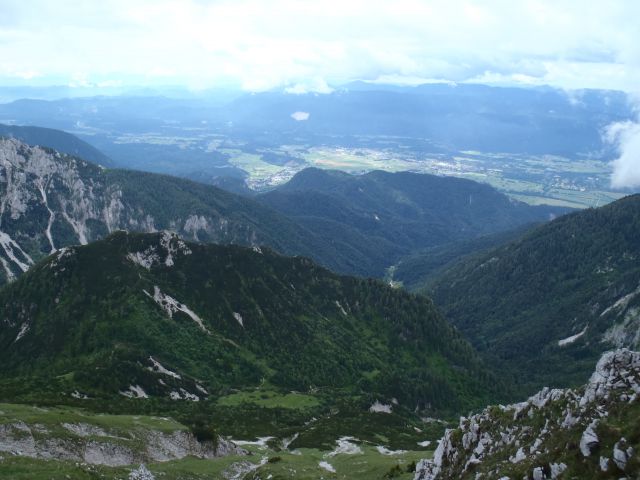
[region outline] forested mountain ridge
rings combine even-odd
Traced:
[[[603,207],[570,214],[534,229],[517,240],[484,253],[464,259],[432,282],[425,291],[434,295],[435,300],[444,313],[492,363],[512,375],[512,379],[529,391],[536,386],[554,386],[583,381],[597,358],[605,350],[612,347],[638,348],[639,343],[640,309],[640,195],[631,195]]]
[[[0,290],[2,317],[0,367],[4,381],[23,394],[52,389],[62,396],[78,391],[91,397],[109,398],[121,395],[193,399],[224,394],[233,388],[254,387],[267,382],[279,388],[305,391],[319,387],[376,393],[383,398],[393,398],[410,409],[451,412],[483,403],[498,389],[470,346],[437,312],[430,300],[391,288],[377,281],[338,276],[304,258],[283,257],[265,249],[186,243],[170,233],[134,234],[119,232],[86,246],[65,248],[35,266],[17,280]]]
[[[537,223],[529,223],[513,229],[470,239],[453,242],[428,248],[403,258],[394,267],[390,272],[389,279],[395,283],[401,285],[406,289],[413,292],[419,292],[428,284],[436,279],[449,268],[458,263],[465,257],[471,255],[478,255],[485,251],[501,246],[511,241],[517,240],[529,230],[536,227]]]
[[[405,172],[394,173],[375,171],[360,175],[352,175],[338,171],[307,168],[294,176],[290,181],[274,190],[257,197],[259,201],[293,218],[321,238],[338,245],[343,250],[349,251],[360,269],[355,272],[379,277],[402,257],[426,248],[512,229],[527,223],[545,221],[568,210],[549,206],[534,207],[514,200],[487,185],[463,179]]]

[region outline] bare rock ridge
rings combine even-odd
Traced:
[[[457,428],[448,430],[440,441],[432,459],[421,461],[417,466],[415,480],[474,479],[530,479],[534,480],[572,478],[636,478],[640,470],[637,433],[640,422],[640,352],[622,349],[604,353],[588,383],[580,389],[544,389],[524,402],[506,406],[491,406],[478,414],[461,418]]]

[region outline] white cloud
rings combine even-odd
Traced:
[[[293,94],[304,94],[312,92],[326,94],[330,93],[334,90],[326,82],[324,79],[316,78],[309,81],[301,82],[289,87],[285,88],[285,92]]]
[[[440,78],[440,79],[427,78],[416,76],[393,74],[388,74],[386,75],[381,75],[373,80],[369,80],[368,83],[381,84],[388,84],[406,86],[416,86],[431,83],[447,83],[451,85],[456,85],[456,82]]]
[[[296,111],[290,115],[294,120],[299,121],[307,121],[310,116],[310,112]]]
[[[231,82],[253,91],[285,86],[295,91],[329,91],[327,86],[355,79],[404,78],[440,79],[453,82],[476,80],[500,83],[550,84],[565,88],[608,88],[629,90],[636,86],[640,77],[640,30],[636,27],[640,12],[640,2],[620,0],[600,2],[541,0],[394,0],[263,0],[104,0],[96,3],[77,0],[0,0],[0,81],[6,84],[20,80],[19,72],[37,72],[42,76],[64,78],[70,84],[73,73],[81,70],[90,84],[116,79],[128,84],[179,83],[203,88]]]
[[[633,188],[640,187],[640,123],[629,121],[615,123],[607,127],[605,134],[606,140],[616,145],[620,156],[613,163],[613,171],[611,181],[612,188]]]

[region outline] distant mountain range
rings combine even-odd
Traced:
[[[487,359],[528,391],[535,387],[574,384],[582,382],[600,354],[611,347],[627,347],[637,349],[640,345],[640,270],[638,262],[640,255],[640,195],[632,195],[603,207],[569,214],[532,230],[518,239],[483,253],[464,258],[433,280],[425,291],[431,294],[448,319],[454,323]]]
[[[173,98],[138,95],[69,98],[47,101],[27,98],[0,105],[0,120],[19,125],[37,125],[75,132],[116,161],[118,166],[186,176],[204,168],[208,174],[241,174],[240,170],[208,150],[209,139],[200,145],[202,134],[212,134],[223,139],[228,148],[242,147],[247,152],[289,145],[337,145],[387,149],[390,141],[401,141],[418,156],[425,153],[449,153],[469,150],[537,155],[545,154],[560,155],[572,158],[579,154],[602,159],[613,154],[612,147],[602,140],[602,130],[609,124],[634,118],[633,111],[624,92],[593,90],[567,92],[550,88],[503,88],[480,85],[455,85],[432,84],[413,87],[398,87],[354,82],[323,96],[313,93],[295,95],[276,91],[253,94],[230,94],[226,100],[213,96]],[[134,136],[164,136],[164,142],[131,141]],[[305,120],[296,120],[291,115],[303,111]],[[186,144],[179,140],[192,137]]]
[[[243,96],[236,99],[220,112],[220,117],[233,122],[234,128],[259,132],[270,131],[279,136],[320,137],[378,136],[412,138],[426,151],[477,150],[487,152],[504,152],[574,156],[578,153],[600,152],[604,147],[601,136],[601,129],[611,122],[630,118],[631,112],[626,95],[621,92],[590,90],[569,93],[551,88],[502,88],[479,85],[458,85],[428,84],[415,87],[393,87],[359,83],[350,85],[326,95],[309,94],[293,95],[271,92]],[[293,121],[291,114],[297,111],[310,113],[306,121]]]
[[[5,392],[12,391],[17,396],[80,394],[100,398],[125,396],[194,399],[226,393],[232,388],[256,387],[264,382],[289,391],[331,387],[377,394],[412,409],[451,412],[483,403],[497,393],[496,385],[466,341],[439,315],[430,300],[393,289],[376,281],[337,276],[303,258],[285,258],[265,249],[188,243],[169,233],[135,234],[120,232],[86,246],[61,249],[0,291],[3,325],[0,331],[0,369]]]

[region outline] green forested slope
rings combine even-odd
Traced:
[[[513,380],[530,390],[535,387],[583,382],[601,352],[613,346],[637,348],[640,317],[640,195],[632,195],[603,207],[567,215],[531,231],[518,240],[487,252],[461,261],[432,282],[425,291],[431,294],[444,313],[486,357],[502,370],[512,375]]]
[[[84,160],[48,149],[30,146],[15,139],[0,139],[0,284],[19,276],[40,258],[61,247],[86,243],[101,238],[116,230],[151,232],[164,229],[174,231],[186,238],[203,242],[231,243],[247,245],[267,245],[285,254],[308,256],[335,270],[353,272],[353,260],[349,253],[320,238],[299,224],[274,210],[250,199],[191,181],[157,174],[119,170],[106,170]]]
[[[167,398],[172,395],[223,395],[233,389],[260,385],[265,382],[283,389],[307,391],[317,388],[338,388],[356,392],[370,392],[396,399],[405,407],[450,412],[481,404],[497,390],[468,344],[435,310],[430,300],[392,289],[376,281],[337,276],[303,258],[286,258],[266,250],[185,243],[170,234],[128,234],[121,232],[83,247],[75,247],[58,252],[0,291],[0,306],[3,321],[0,333],[0,372],[16,392],[61,389],[57,379],[65,378],[64,395],[77,390],[92,397],[114,397],[140,388],[147,396]],[[155,361],[181,377],[151,372]]]
[[[382,277],[385,270],[403,257],[425,249],[507,230],[535,221],[544,221],[567,210],[550,207],[534,207],[513,200],[487,185],[463,179],[405,172],[392,173],[376,171],[361,175],[351,175],[344,172],[309,168],[300,172],[287,183],[270,192],[256,197],[259,201],[291,217],[328,243],[339,245],[342,251],[353,251],[352,258],[365,257],[358,261],[356,273]]]

